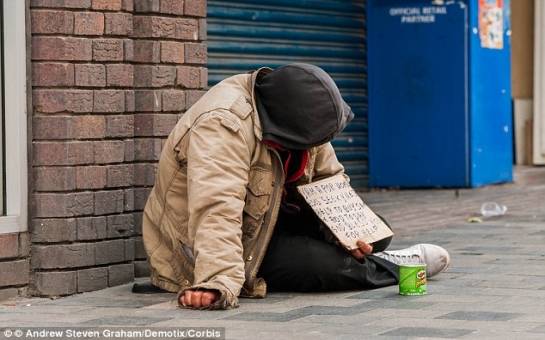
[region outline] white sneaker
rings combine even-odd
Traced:
[[[439,246],[430,244],[418,244],[405,249],[394,251],[385,251],[372,254],[373,255],[398,265],[407,264],[426,264],[427,277],[430,278],[442,272],[447,269],[450,263],[450,255],[445,249]]]

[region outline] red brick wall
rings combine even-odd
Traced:
[[[0,234],[0,301],[6,300],[10,298],[25,294],[29,280],[29,248],[28,233],[11,233],[9,234]]]
[[[207,81],[205,38],[206,34],[206,0],[30,0],[32,106],[31,205],[29,228],[31,245],[30,268],[30,293],[43,296],[67,295],[130,282],[134,276],[148,275],[141,240],[141,213],[154,180],[156,163],[164,140],[181,114],[201,96]]]

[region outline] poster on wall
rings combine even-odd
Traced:
[[[481,43],[481,47],[493,49],[503,49],[503,0],[479,0],[479,31]]]

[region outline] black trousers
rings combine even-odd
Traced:
[[[319,229],[318,221],[312,212],[291,213],[282,208],[280,215],[260,269],[258,277],[263,277],[267,283],[268,291],[284,291],[307,292],[373,289],[397,284],[399,277],[397,265],[383,259],[370,255],[359,261],[339,246],[327,242]],[[391,242],[392,237],[376,242],[373,246],[373,252],[379,252],[385,250]]]

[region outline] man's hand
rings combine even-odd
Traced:
[[[360,240],[358,240],[356,244],[358,248],[351,250],[348,249],[344,246],[338,241],[335,241],[335,244],[351,254],[354,258],[359,259],[357,260],[362,259],[367,256],[371,254],[373,249],[373,246],[366,243]]]
[[[373,247],[370,245],[360,240],[358,240],[356,244],[358,248],[351,250],[350,252],[354,258],[358,259],[362,259],[372,253]]]
[[[220,292],[216,290],[210,290],[202,289],[196,291],[190,290],[186,290],[184,294],[180,296],[180,303],[185,307],[193,307],[198,308],[203,307],[207,307],[217,301],[220,300],[221,296]]]

